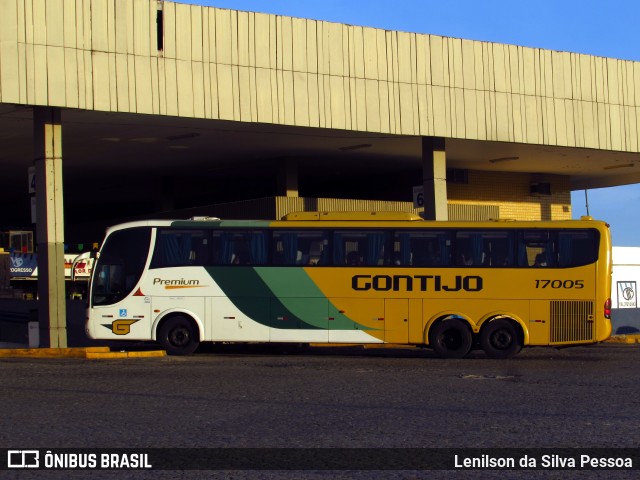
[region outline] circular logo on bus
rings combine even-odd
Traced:
[[[634,289],[631,287],[627,287],[623,289],[622,293],[625,300],[630,300],[634,298],[635,294]]]

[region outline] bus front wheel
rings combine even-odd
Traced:
[[[193,353],[199,345],[198,332],[195,323],[189,318],[185,316],[173,316],[165,321],[161,326],[158,336],[158,340],[169,355],[187,355]]]
[[[429,335],[430,345],[439,356],[446,358],[462,358],[468,354],[472,346],[473,341],[473,337],[470,329],[466,323],[459,319],[454,318],[450,319],[446,319],[436,324],[432,329]]]
[[[521,350],[522,346],[521,336],[518,328],[515,323],[504,318],[491,321],[480,331],[480,343],[482,348],[489,357],[494,358],[508,358],[514,356]]]

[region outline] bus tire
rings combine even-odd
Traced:
[[[176,316],[172,316],[162,323],[158,335],[158,341],[163,347],[169,355],[188,355],[192,353],[197,349],[199,342],[197,326],[193,320],[186,316],[180,315]]]
[[[480,331],[480,343],[482,348],[489,357],[494,358],[508,358],[514,356],[521,350],[522,346],[521,333],[518,326],[512,321],[505,318],[500,318],[490,322]]]
[[[462,358],[466,356],[471,349],[473,341],[473,335],[468,325],[463,320],[452,318],[438,322],[432,329],[429,334],[429,342],[434,351],[441,357],[446,358]]]

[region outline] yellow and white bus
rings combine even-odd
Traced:
[[[345,344],[401,344],[432,347],[441,357],[462,358],[474,348],[482,348],[489,357],[502,358],[517,354],[523,346],[565,346],[600,342],[610,337],[611,243],[608,224],[588,218],[566,221],[543,221],[431,222],[409,213],[378,212],[300,212],[287,215],[280,221],[223,220],[211,218],[131,222],[109,228],[93,269],[86,331],[92,339],[158,341],[171,354],[190,354],[203,342],[279,342]]]

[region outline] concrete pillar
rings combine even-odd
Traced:
[[[446,177],[446,159],[445,142],[444,138],[436,137],[422,137],[423,174],[424,198],[424,218],[428,220],[448,220]]]
[[[64,270],[64,230],[63,205],[61,110],[56,108],[34,107],[34,158],[36,182],[36,225],[38,268],[38,317],[41,327],[49,329],[49,346],[53,348],[67,348],[65,277]]]
[[[295,197],[299,197],[298,180],[298,163],[296,159],[285,158],[280,160],[278,168],[277,196]]]

